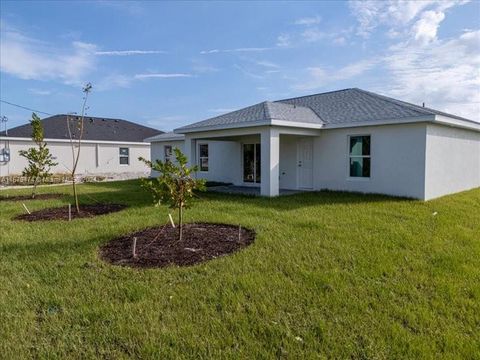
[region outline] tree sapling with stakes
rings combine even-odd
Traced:
[[[178,210],[178,240],[182,242],[183,232],[183,212],[185,208],[189,207],[190,201],[194,195],[194,190],[205,191],[205,180],[193,178],[193,174],[198,170],[198,166],[189,167],[187,164],[187,158],[177,147],[174,149],[175,161],[165,161],[157,160],[153,162],[140,157],[139,160],[143,162],[153,170],[160,174],[157,178],[151,179],[143,179],[142,186],[152,193],[156,205],[163,204],[169,204],[170,208]]]
[[[80,117],[67,115],[67,127],[72,153],[72,165],[71,172],[73,192],[75,203],[77,213],[80,213],[79,203],[76,185],[76,171],[79,160],[83,135],[84,129],[84,120],[85,114],[87,107],[87,102],[88,96],[92,89],[92,83],[87,83],[82,90],[84,94],[82,109]]]
[[[33,185],[31,197],[34,199],[36,195],[36,191],[38,183],[47,177],[51,176],[50,169],[59,163],[53,162],[53,157],[48,148],[47,144],[44,140],[44,133],[41,119],[34,113],[32,113],[32,118],[30,121],[32,128],[32,133],[31,137],[37,146],[38,147],[32,147],[26,150],[20,150],[19,155],[27,159],[28,163],[27,167],[23,170],[22,175],[33,180]]]

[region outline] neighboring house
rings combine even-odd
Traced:
[[[163,134],[150,138],[152,159],[166,159],[170,157],[172,147],[176,146],[182,149],[193,163],[199,164],[200,169],[198,176],[211,180],[229,182],[237,185],[258,186],[263,196],[277,196],[280,189],[318,190],[323,189],[389,194],[426,200],[480,186],[480,123],[443,112],[397,100],[359,89],[354,88],[271,102],[265,102],[176,129],[173,134]]]
[[[110,119],[86,116],[84,120],[84,130],[77,172],[80,175],[101,175],[126,178],[143,176],[148,173],[148,168],[141,162],[137,160],[139,156],[150,159],[150,144],[143,142],[146,137],[161,134],[161,131],[121,119]],[[31,138],[32,129],[30,124],[25,124],[8,130],[8,137],[4,132],[0,132],[0,176],[19,175],[27,164],[27,160],[19,155],[19,150],[26,149],[35,145]],[[52,173],[68,173],[72,167],[72,154],[67,125],[66,115],[57,115],[42,119],[45,140],[58,165],[52,169]],[[71,128],[75,128],[74,123],[77,123],[78,117],[74,116]],[[74,136],[78,138],[78,130]]]

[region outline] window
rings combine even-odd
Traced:
[[[126,148],[122,147],[120,148],[119,149],[119,159],[120,165],[129,165],[129,148]]]
[[[349,177],[370,178],[371,163],[370,146],[371,140],[370,136],[349,136]]]
[[[199,144],[199,163],[200,171],[208,172],[209,168],[209,161],[208,144]]]
[[[170,162],[173,156],[173,152],[172,147],[171,145],[165,145],[164,148],[164,162]]]

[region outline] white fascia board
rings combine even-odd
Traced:
[[[184,134],[175,134],[171,136],[159,137],[154,137],[148,138],[143,141],[151,143],[153,142],[157,142],[174,141],[182,141],[186,138],[182,135]]]
[[[179,128],[174,130],[174,133],[181,134],[199,132],[209,131],[214,130],[222,130],[238,128],[243,128],[263,126],[271,126],[294,127],[300,128],[319,129],[325,125],[319,124],[303,122],[297,122],[282,120],[273,119],[271,120],[267,120],[257,121],[229,124],[216,125],[193,128],[189,128],[185,129]]]
[[[222,130],[238,128],[242,128],[262,126],[271,125],[270,121],[261,120],[263,121],[256,121],[239,123],[227,124],[215,125],[198,127],[192,128],[188,128],[184,129],[180,128],[174,130],[174,133],[179,134],[193,133],[198,132],[202,132],[214,130]]]
[[[412,117],[408,118],[396,119],[392,119],[377,121],[370,121],[355,123],[347,122],[345,123],[327,124],[322,128],[327,129],[345,128],[362,127],[370,126],[391,125],[395,125],[399,124],[410,123],[429,122],[434,121],[435,117],[434,115],[425,115],[427,116]]]
[[[297,122],[281,120],[272,119],[271,124],[272,125],[284,127],[309,128],[307,129],[320,129],[324,127],[326,125],[322,124],[312,123],[301,122]]]
[[[263,121],[244,123],[208,126],[188,129],[175,129],[174,132],[179,134],[203,132],[214,130],[224,130],[238,128],[242,128],[262,126],[270,126],[291,127],[313,129],[325,129],[348,128],[372,126],[391,125],[428,122],[463,128],[473,130],[480,131],[480,124],[473,121],[463,120],[440,115],[429,114],[421,116],[402,118],[395,118],[376,121],[369,121],[354,123],[350,122],[331,124],[321,124],[298,122],[272,119],[271,121]]]
[[[136,145],[149,146],[149,142],[137,142],[115,141],[93,140],[81,140],[80,142],[83,144],[111,144],[116,145],[114,144],[127,145]],[[20,137],[14,137],[0,136],[0,140],[18,141],[33,142],[32,138]],[[55,139],[45,138],[44,141],[48,143],[70,143],[70,139]],[[74,140],[73,139],[74,143],[78,143],[78,140]]]
[[[480,123],[474,121],[464,120],[453,118],[446,116],[440,115],[436,115],[435,117],[435,121],[432,122],[435,123],[444,125],[461,128],[480,132]]]

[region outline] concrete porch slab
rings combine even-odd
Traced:
[[[207,191],[223,193],[232,194],[240,194],[245,195],[260,196],[260,187],[241,186],[229,185],[223,185],[217,186],[207,188]],[[280,196],[285,195],[289,195],[298,193],[302,192],[298,190],[283,189],[279,189]]]

